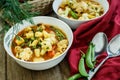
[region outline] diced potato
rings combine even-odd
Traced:
[[[40,49],[34,49],[34,52],[36,57],[40,57]]]
[[[34,32],[32,31],[30,31],[24,35],[26,35],[26,39],[27,37],[28,39],[34,37]]]
[[[23,38],[19,36],[19,39],[15,39],[15,43],[18,45],[20,45],[25,42]]]
[[[95,16],[89,14],[88,17],[90,19],[95,18]]]
[[[32,28],[30,27],[28,27],[23,30],[27,32],[32,30]]]
[[[35,57],[33,60],[33,62],[37,62],[44,61],[44,58],[41,57],[37,58],[39,57]]]
[[[58,52],[54,55],[54,58],[58,57],[58,56],[62,53]]]
[[[18,59],[19,57],[19,53],[16,53],[16,55],[15,55]]]
[[[42,56],[47,52],[45,48],[45,51],[43,48],[40,53],[41,57]]]

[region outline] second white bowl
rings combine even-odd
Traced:
[[[57,11],[58,11],[58,9],[62,1],[63,0],[54,0],[53,5],[52,6],[55,13],[57,14],[58,18],[62,20],[68,24],[72,29],[76,29],[80,24],[93,20],[97,19],[105,15],[109,9],[109,4],[107,0],[94,0],[96,1],[102,5],[104,9],[104,13],[100,16],[92,19],[86,20],[73,20],[60,16]]]

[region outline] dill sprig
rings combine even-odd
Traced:
[[[21,5],[18,0],[0,0],[0,15],[1,13],[0,18],[1,18],[10,23],[10,26],[15,24],[16,23],[22,23],[22,20],[25,19],[31,22],[32,24],[32,20],[31,17],[32,17],[39,14],[38,12],[32,12],[30,11],[31,7],[30,4],[26,3],[23,3],[25,4],[21,6]],[[3,26],[5,27],[7,26]],[[6,28],[2,28],[4,29]]]

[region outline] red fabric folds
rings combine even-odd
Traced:
[[[96,33],[101,32],[107,33],[106,34],[108,38],[108,41],[115,36],[115,35],[120,33],[120,4],[119,0],[108,0],[108,1],[110,5],[110,6],[109,10],[105,16],[99,19],[88,22],[79,26],[74,32],[74,37],[73,46],[72,44],[70,51],[69,49],[68,58],[71,71],[71,74],[74,74],[78,72],[78,63],[81,56],[80,54],[80,50],[84,51],[85,52],[87,48],[89,43],[92,39]],[[120,57],[116,57],[114,58],[108,59],[102,66],[100,69],[93,78],[92,80],[120,80]],[[106,52],[102,53],[97,59],[97,63],[100,63],[102,59],[103,60],[107,55]]]

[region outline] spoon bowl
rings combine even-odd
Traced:
[[[107,46],[108,42],[108,40],[106,34],[102,32],[97,33],[94,37],[93,36],[92,42],[95,46],[95,57],[96,57],[104,51],[106,51]]]
[[[108,45],[107,50],[108,56],[111,57],[117,56],[120,55],[119,51],[120,53],[120,34],[119,34],[117,35],[112,39]]]

